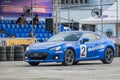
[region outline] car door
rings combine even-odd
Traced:
[[[105,42],[103,38],[99,35],[96,34],[95,37],[96,41],[95,39],[96,45],[95,54],[96,56],[100,56],[101,55],[101,51],[102,53],[104,49],[104,44]]]
[[[86,38],[90,39],[89,40],[89,41],[81,44],[80,47],[80,58],[93,58],[97,55],[96,52],[96,48],[98,45],[98,43],[97,43],[95,34],[91,33],[86,33],[82,35],[81,39]],[[84,56],[83,54],[84,52]]]

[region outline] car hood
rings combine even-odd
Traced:
[[[33,50],[38,49],[46,49],[57,46],[62,45],[67,43],[69,42],[45,42],[41,43],[35,43],[29,46],[30,49],[35,49]],[[70,42],[68,43],[72,43],[74,42]]]

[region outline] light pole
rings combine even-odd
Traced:
[[[100,0],[100,11],[101,23],[102,34],[103,36],[103,3],[102,5],[103,0]]]
[[[31,9],[30,7],[31,13],[31,20],[33,17],[33,0],[31,0]],[[33,28],[33,19],[32,21],[32,30]]]
[[[118,13],[119,15],[118,10],[118,0],[116,0],[116,19],[118,24],[118,16],[119,18]]]
[[[52,14],[53,18],[53,32],[54,34],[58,33],[59,19],[60,21],[59,17],[60,19],[60,0],[52,0],[53,2],[53,16]]]
[[[118,23],[118,19],[119,15],[118,12],[119,14],[118,9],[118,0],[116,0],[116,25]],[[116,49],[117,55],[118,57],[119,49],[119,44],[116,44]],[[118,38],[118,29],[117,31],[116,38]],[[117,27],[119,26],[116,26],[117,30],[118,28]],[[116,41],[117,41],[117,40],[116,39]]]
[[[70,27],[70,0],[68,0],[68,19],[69,29]]]

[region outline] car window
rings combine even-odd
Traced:
[[[80,37],[80,35],[78,34],[70,34],[64,38],[64,41],[77,41]]]
[[[83,39],[84,38],[88,38],[90,40],[88,41],[93,41],[101,39],[100,38],[100,36],[95,34],[90,33],[87,33],[83,34],[81,38]]]
[[[99,40],[101,37],[99,35],[95,35],[95,40]]]
[[[78,41],[81,36],[81,33],[79,32],[61,32],[48,39],[48,42],[52,42],[63,41]]]

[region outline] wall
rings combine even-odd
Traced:
[[[89,3],[87,4],[73,5],[69,5],[71,6],[69,12],[70,16],[69,17],[68,19],[68,9],[67,8],[69,6],[64,5],[66,6],[62,5],[61,6],[62,8],[60,10],[60,17],[63,18],[67,19],[66,21],[65,19],[64,21],[62,18],[61,21],[62,22],[69,22],[67,21],[69,18],[70,18],[71,21],[72,19],[79,22],[81,19],[85,19],[91,17],[92,17],[91,12],[93,8],[97,8],[100,7],[100,0],[89,0]],[[114,2],[114,0],[110,0],[108,3],[108,0],[103,0],[103,9],[105,10],[111,6]],[[65,8],[63,8],[64,6]]]
[[[97,24],[99,25],[96,25],[96,32],[100,34],[107,35],[105,33],[109,31],[111,31],[113,33],[112,37],[116,37],[116,25],[114,24],[103,24],[103,32],[102,29],[101,25],[102,26],[101,24]]]

